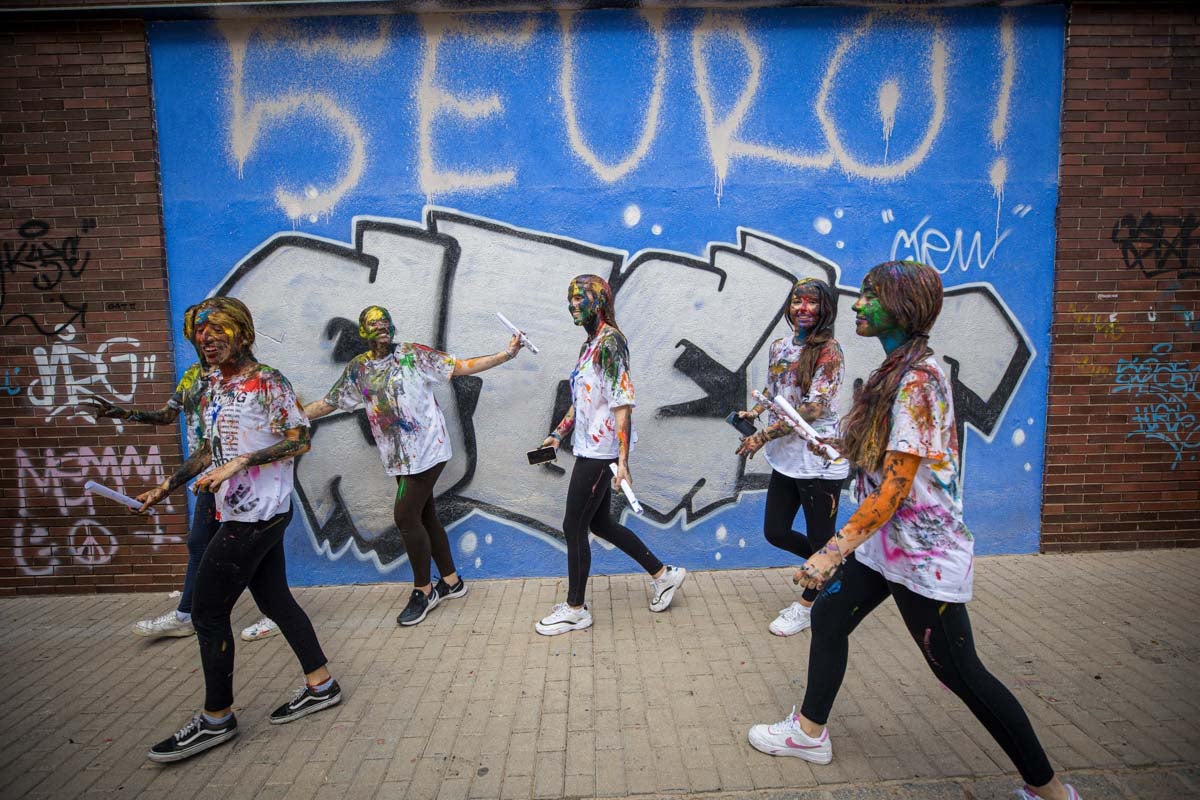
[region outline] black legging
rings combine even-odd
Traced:
[[[880,573],[861,564],[851,554],[834,580],[819,594],[812,611],[812,639],[809,652],[808,684],[802,708],[803,715],[815,723],[825,725],[846,671],[849,635],[860,622],[891,595],[910,633],[936,677],[962,700],[1009,757],[1029,786],[1047,785],[1055,775],[1023,708],[1007,688],[986,669],[976,654],[968,614],[964,603],[949,603],[924,597],[899,584],[887,581]]]
[[[769,481],[764,518],[764,536],[768,542],[805,560],[826,544],[836,531],[838,502],[843,481],[839,479],[793,478],[773,470]],[[791,528],[799,508],[804,510],[806,533],[798,533]],[[817,590],[805,589],[801,597],[811,604],[818,595]]]
[[[197,572],[193,603],[193,622],[197,636],[206,686],[205,710],[219,711],[233,705],[234,640],[229,614],[247,586],[261,612],[276,623],[299,660],[304,673],[309,674],[327,663],[309,618],[293,597],[287,583],[283,536],[293,513],[289,511],[261,522],[225,522],[220,525],[205,551]]]
[[[394,509],[394,521],[404,541],[414,579],[414,586],[424,586],[431,583],[430,557],[435,561],[442,577],[456,572],[447,533],[438,519],[433,496],[434,488],[446,462],[442,462],[423,472],[407,475],[397,476],[397,491]]]
[[[617,459],[596,459],[577,456],[570,480],[563,526],[567,547],[568,569],[568,604],[577,607],[584,603],[587,580],[590,574],[591,548],[588,539],[589,531],[608,541],[632,558],[652,576],[664,566],[634,532],[614,520],[610,512],[611,485],[612,475],[609,466]]]

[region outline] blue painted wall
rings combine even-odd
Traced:
[[[793,275],[823,275],[841,287],[839,332],[852,378],[866,375],[882,358],[876,343],[855,340],[848,310],[866,269],[893,256],[921,258],[941,269],[949,294],[932,345],[957,365],[956,400],[965,434],[965,506],[980,553],[1031,552],[1038,546],[1064,26],[1061,8],[890,13],[855,10],[592,12],[533,15],[446,15],[154,24],[150,31],[173,317],[213,291],[241,296],[256,314],[259,358],[285,371],[306,401],[326,391],[356,343],[348,324],[371,301],[393,308],[403,337],[467,356],[496,351],[507,340],[494,311],[518,321],[544,350],[441,394],[457,452],[439,487],[461,571],[475,577],[563,574],[564,556],[555,534],[565,495],[564,475],[524,465],[524,454],[549,429],[557,392],[581,341],[565,310],[566,281],[581,271],[612,275],[639,397],[634,473],[649,519],[625,518],[665,561],[703,568],[791,563],[761,539],[763,463],[739,464],[734,433],[716,415],[662,413],[663,408],[734,407],[763,382],[766,344],[785,330],[778,316]],[[407,579],[412,576],[390,520],[392,491],[357,419],[323,419],[298,470],[300,509],[288,537],[290,574],[297,584]],[[632,571],[635,564],[596,545],[595,571]],[[177,373],[190,364],[188,343],[177,337]]]

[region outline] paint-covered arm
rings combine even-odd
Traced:
[[[98,396],[82,399],[81,405],[90,413],[97,418],[109,418],[155,425],[163,425],[175,422],[181,412],[181,406],[170,403],[157,410],[126,409]]]
[[[337,410],[337,406],[330,403],[323,398],[318,400],[311,402],[303,406],[304,413],[310,421],[323,417]]]
[[[540,447],[559,447],[564,438],[572,432],[575,422],[575,410],[573,405],[571,405],[559,423],[551,433],[546,438],[542,443]]]
[[[629,449],[632,435],[632,415],[633,407],[629,405],[624,405],[612,409],[615,420],[618,446],[617,473],[614,478],[613,484],[615,488],[619,488],[622,480],[628,481],[631,487],[633,483],[628,466]]]
[[[212,458],[210,446],[207,441],[203,441],[200,447],[195,450],[171,476],[153,489],[138,495],[135,499],[143,504],[138,511],[143,512],[159,502],[175,489],[185,484],[193,477],[201,472],[211,464]]]
[[[796,404],[796,410],[807,423],[813,423],[834,405],[844,377],[844,359],[841,347],[834,341],[825,343],[815,366],[809,390],[801,403]]]
[[[457,359],[451,376],[459,376],[472,375],[489,369],[493,367],[512,360],[523,346],[520,335],[513,335],[506,349],[495,354],[466,359]]]
[[[204,475],[196,483],[197,490],[214,492],[227,480],[235,474],[251,467],[300,456],[310,449],[310,430],[308,425],[288,429],[282,432],[283,440],[260,450],[238,456]]]
[[[865,498],[851,517],[826,545],[814,553],[795,574],[794,582],[813,588],[820,588],[834,573],[848,555],[890,520],[912,488],[912,484],[922,460],[920,455],[888,450],[884,457],[881,484]]]

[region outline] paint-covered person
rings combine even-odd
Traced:
[[[147,638],[184,637],[195,634],[191,612],[196,573],[205,550],[217,527],[214,496],[207,491],[197,494],[186,542],[188,557],[184,581],[177,608],[156,617],[136,622],[132,627],[133,633]],[[203,356],[197,348],[198,360],[186,369],[166,405],[156,410],[126,409],[98,396],[85,399],[83,403],[98,418],[108,418],[159,426],[175,423],[182,412],[188,453],[199,449],[201,434],[199,403],[208,370]],[[199,306],[190,306],[184,311],[183,332],[186,339],[195,346],[194,320]]]
[[[452,454],[444,418],[433,389],[457,376],[473,375],[514,359],[523,345],[515,334],[504,351],[465,360],[420,344],[395,341],[396,329],[389,311],[379,306],[369,306],[359,314],[359,335],[368,342],[369,350],[353,358],[326,396],[303,407],[309,418],[314,420],[340,409],[348,411],[364,408],[386,472],[396,478],[397,488],[394,504],[394,520],[404,542],[415,582],[408,603],[396,620],[402,626],[418,625],[442,600],[465,597],[468,587],[457,573],[447,533],[438,518],[434,495],[435,484]],[[431,576],[431,559],[441,574],[435,585]]]
[[[813,608],[806,692],[799,715],[794,711],[781,723],[754,726],[748,733],[751,746],[773,755],[793,755],[819,764],[832,761],[832,745],[826,724],[846,670],[850,635],[864,618],[891,596],[912,638],[938,680],[958,696],[1013,761],[1027,785],[1016,793],[1023,799],[1078,800],[1078,793],[1057,778],[1024,710],[1009,690],[985,668],[976,654],[966,604],[973,592],[973,537],[963,522],[959,477],[959,454],[951,385],[928,344],[930,331],[942,307],[943,289],[938,272],[914,261],[894,261],[875,266],[864,278],[861,295],[855,306],[857,335],[879,339],[887,356],[864,384],[842,426],[841,450],[855,465],[858,508],[845,525],[794,574],[797,584],[822,590]]]
[[[767,410],[766,427],[743,440],[736,454],[752,458],[761,448],[772,469],[768,487],[764,517],[764,535],[768,542],[805,560],[823,546],[835,532],[838,504],[842,485],[850,470],[845,458],[832,461],[815,452],[790,424],[760,403],[738,415],[752,420]],[[784,315],[794,335],[777,339],[769,346],[767,383],[763,393],[769,398],[784,397],[822,438],[834,437],[837,432],[837,401],[845,370],[842,349],[832,334],[837,311],[835,298],[827,283],[809,278],[799,280],[789,293]],[[810,609],[819,592],[806,588],[799,599],[783,609],[768,627],[777,636],[791,636],[810,626]],[[791,529],[797,513],[804,510],[805,534]]]
[[[684,568],[664,565],[632,530],[616,522],[610,511],[611,492],[625,480],[632,486],[628,457],[636,440],[632,417],[635,396],[629,368],[629,348],[616,322],[612,290],[606,280],[594,275],[579,275],[568,285],[568,309],[575,325],[583,327],[588,335],[570,377],[572,404],[552,433],[541,443],[541,447],[559,447],[565,437],[573,432],[572,447],[576,459],[569,483],[563,527],[567,547],[568,597],[535,625],[538,634],[555,635],[590,627],[594,620],[584,599],[592,561],[588,531],[607,541],[636,561],[651,577],[650,611],[665,611],[688,573]],[[616,477],[611,473],[611,464],[617,464]]]
[[[294,459],[309,449],[309,424],[286,377],[254,359],[251,349],[255,338],[251,313],[239,300],[223,297],[211,299],[195,316],[196,338],[206,361],[213,366],[199,404],[203,436],[200,446],[168,480],[139,496],[144,511],[197,474],[196,490],[214,492],[219,526],[203,555],[196,577],[193,616],[205,682],[204,707],[184,727],[149,750],[149,758],[160,763],[181,760],[232,739],[238,732],[233,709],[234,639],[229,616],[240,595],[249,588],[259,608],[276,621],[300,663],[305,684],[269,716],[272,724],[286,723],[341,702],[341,689],[326,668],[327,661],[308,616],[294,599],[287,583],[283,537],[292,513]]]

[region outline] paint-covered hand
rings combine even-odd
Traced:
[[[80,404],[86,411],[98,419],[102,418],[125,419],[129,418],[130,412],[100,396],[91,396],[82,400]]]
[[[514,334],[511,338],[506,350],[507,355],[509,360],[512,360],[524,346],[521,335],[519,334]]]
[[[240,456],[219,467],[213,469],[198,478],[193,485],[193,492],[208,492],[215,493],[224,482],[245,468],[244,456]]]
[[[795,573],[793,577],[794,584],[813,589],[821,589],[825,584],[836,572],[840,565],[841,561],[836,554],[823,550],[819,550],[804,563]]]
[[[753,420],[758,418],[763,410],[757,405],[753,408],[748,410],[741,410],[737,412],[737,416],[742,419],[748,419]]]
[[[621,482],[626,481],[632,490],[633,484],[633,480],[626,464],[618,461],[617,471],[612,480],[612,486],[614,490],[621,491]]]
[[[560,440],[553,436],[547,436],[539,446],[539,449],[551,447],[558,449],[561,443]]]
[[[130,513],[138,513],[143,514],[147,513],[150,508],[166,497],[169,493],[167,486],[162,483],[150,490],[136,496],[134,499],[138,501],[142,505],[137,509],[129,508]]]
[[[736,452],[736,455],[752,459],[754,455],[765,445],[768,440],[766,435],[761,431],[753,434],[742,439],[739,447]]]

